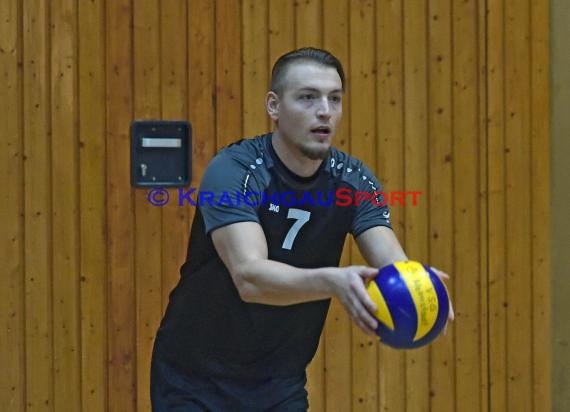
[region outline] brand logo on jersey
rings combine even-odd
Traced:
[[[279,205],[275,205],[274,203],[270,203],[268,210],[272,212],[277,213],[279,212]]]

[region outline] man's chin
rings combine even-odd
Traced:
[[[331,147],[330,146],[324,147],[310,147],[302,146],[300,149],[303,154],[307,157],[312,160],[322,160],[326,159],[329,155],[331,151]]]

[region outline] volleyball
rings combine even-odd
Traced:
[[[415,261],[400,261],[381,268],[377,276],[366,285],[368,293],[376,305],[377,309],[375,316],[379,320],[376,332],[382,343],[397,349],[408,349],[417,348],[428,344],[434,340],[443,329],[447,321],[449,312],[449,299],[446,287],[442,280],[427,266]]]

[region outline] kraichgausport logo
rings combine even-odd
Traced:
[[[386,205],[393,206],[397,204],[403,206],[409,205],[418,206],[418,196],[422,195],[422,191],[392,191],[388,192],[380,191],[369,192],[365,191],[355,191],[349,188],[340,188],[333,192],[304,192],[300,194],[292,191],[286,191],[281,193],[275,192],[271,193],[250,191],[242,192],[222,192],[216,193],[208,191],[199,191],[195,188],[186,189],[178,188],[177,206],[227,206],[232,207],[245,205],[250,206],[268,206],[274,211],[278,211],[279,206],[293,207],[312,206],[338,206],[342,207],[357,206],[365,202],[370,202],[375,206],[381,207]],[[154,188],[149,191],[147,198],[150,204],[154,206],[164,206],[171,200],[171,194],[164,188]]]

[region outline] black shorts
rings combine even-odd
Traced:
[[[306,412],[308,408],[308,397],[305,389],[306,375],[287,378],[275,378],[258,381],[247,380],[239,381],[233,379],[196,376],[183,373],[165,359],[155,347],[153,355],[151,370],[151,399],[153,412],[281,412]]]

